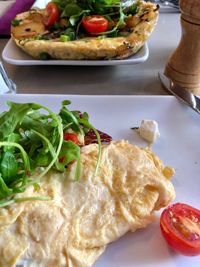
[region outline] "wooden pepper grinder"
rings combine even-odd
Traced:
[[[179,44],[177,48],[170,58],[166,66],[165,70],[165,74],[180,85],[189,90],[196,95],[200,95],[200,0],[180,0],[179,3],[181,11],[181,18],[182,36]]]

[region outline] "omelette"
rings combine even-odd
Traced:
[[[173,168],[165,167],[160,159],[149,148],[140,148],[125,141],[121,140],[102,145],[102,153],[100,166],[96,175],[95,171],[98,154],[98,144],[90,144],[81,148],[81,173],[79,181],[74,182],[73,178],[76,162],[72,162],[63,174],[52,170],[43,177],[40,184],[40,189],[30,185],[24,193],[20,193],[21,197],[38,196],[48,196],[52,200],[46,201],[29,201],[16,203],[0,209],[0,267],[11,267],[20,262],[28,262],[30,267],[91,267],[106,248],[108,244],[115,241],[129,231],[133,232],[146,226],[154,220],[154,212],[168,205],[175,197],[174,188],[169,178],[173,175]]]
[[[155,28],[158,18],[158,12],[159,6],[150,2],[140,1],[125,1],[115,0],[109,1],[103,0],[99,3],[98,1],[90,1],[90,4],[86,5],[87,1],[61,1],[52,0],[51,5],[57,5],[60,10],[60,16],[54,24],[50,26],[45,24],[47,9],[34,9],[17,15],[12,22],[11,31],[11,36],[18,47],[34,58],[45,60],[50,59],[73,60],[90,60],[113,59],[121,59],[126,58],[138,52],[147,40]],[[107,30],[99,33],[89,33],[82,27],[84,18],[89,17],[90,15],[94,20],[94,16],[100,16],[107,22],[108,26]]]

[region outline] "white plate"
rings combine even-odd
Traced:
[[[1,111],[5,109],[4,103],[7,99],[19,102],[37,102],[46,105],[56,111],[58,111],[61,100],[68,99],[72,100],[71,109],[77,109],[88,112],[92,123],[98,128],[112,135],[113,139],[128,139],[129,141],[138,145],[146,145],[135,132],[129,128],[139,125],[142,119],[154,119],[158,122],[161,136],[154,145],[153,149],[164,162],[165,164],[175,167],[176,173],[172,181],[175,187],[177,196],[174,202],[184,202],[200,208],[199,196],[200,188],[200,144],[199,140],[200,132],[200,118],[198,114],[172,96],[92,96],[38,95],[3,95],[0,99],[0,107]],[[129,233],[119,240],[108,246],[105,252],[96,263],[93,267],[180,267],[185,267],[189,266],[196,267],[200,267],[200,257],[186,257],[173,253],[167,246],[160,232],[159,225],[159,213],[157,213],[158,217],[157,222],[147,227],[146,229],[140,230],[135,233]]]
[[[145,43],[143,47],[134,55],[126,59],[118,60],[37,60],[33,58],[27,54],[18,47],[16,45],[12,39],[10,39],[6,45],[2,53],[2,57],[4,60],[6,62],[13,65],[70,65],[89,66],[93,66],[120,65],[136,64],[141,63],[147,60],[149,53],[148,45]]]

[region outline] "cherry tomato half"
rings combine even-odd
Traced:
[[[59,15],[59,10],[56,4],[52,2],[49,2],[46,7],[45,10],[45,14],[43,20],[44,25],[47,27],[48,27],[52,26],[55,22],[59,20],[60,14]]]
[[[83,17],[82,22],[83,26],[88,33],[90,34],[94,34],[96,35],[107,30],[108,28],[108,20],[104,17],[100,15],[89,15],[91,16],[87,16]]]
[[[160,225],[162,233],[170,247],[176,251],[184,255],[189,256],[194,256],[200,254],[200,210],[194,208],[188,205],[181,203],[177,203],[170,206],[165,209],[162,213],[160,219]]]
[[[69,140],[76,144],[78,144],[78,138],[76,134],[72,133],[64,133],[64,139],[65,141],[69,141]]]

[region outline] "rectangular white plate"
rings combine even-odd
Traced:
[[[142,119],[153,119],[158,122],[161,136],[153,146],[153,150],[163,161],[167,165],[174,166],[176,173],[172,180],[176,193],[176,197],[175,202],[183,202],[196,207],[200,209],[200,144],[199,140],[200,134],[200,116],[185,105],[172,96],[92,96],[38,95],[3,95],[0,99],[0,111],[5,110],[5,101],[10,100],[18,102],[37,102],[45,105],[51,108],[55,111],[58,111],[62,100],[67,99],[72,101],[70,108],[88,112],[90,116],[91,121],[95,127],[104,131],[112,135],[113,139],[126,139],[135,144],[142,146],[147,145],[141,139],[136,132],[129,128],[139,125]],[[119,240],[108,246],[105,252],[96,263],[93,267],[185,267],[189,266],[196,267],[200,267],[200,257],[186,257],[173,253],[167,246],[160,232],[159,225],[159,211],[157,214],[157,221],[145,229],[132,233],[127,234]]]
[[[147,59],[149,55],[149,51],[147,43],[145,43],[143,47],[134,55],[126,59],[118,60],[64,60],[37,60],[33,58],[27,54],[18,47],[17,46],[11,38],[6,45],[2,53],[2,57],[4,60],[6,62],[13,65],[65,65],[69,65],[90,66],[96,66],[117,65],[128,65],[141,63],[147,60]]]

